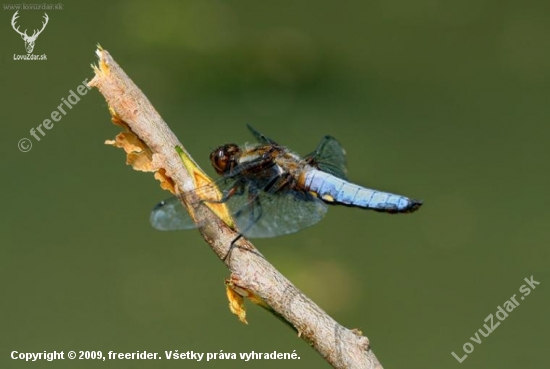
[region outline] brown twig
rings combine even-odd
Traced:
[[[96,51],[100,59],[98,66],[93,68],[96,74],[89,85],[97,88],[105,98],[115,121],[126,128],[126,134],[134,135],[143,143],[143,147],[132,145],[133,149],[128,150],[128,161],[135,161],[144,155],[148,158],[140,169],[154,171],[162,177],[166,187],[171,187],[165,183],[170,181],[177,193],[189,193],[181,200],[187,208],[194,213],[194,219],[201,225],[199,229],[205,240],[222,261],[228,252],[229,246],[238,234],[229,227],[205,205],[193,198],[192,191],[196,185],[191,173],[187,170],[175,149],[176,146],[182,146],[171,130],[141,91],[124,72],[107,51],[100,48]],[[339,324],[294,286],[263,257],[257,252],[249,252],[255,247],[247,240],[242,237],[224,262],[232,273],[227,285],[235,292],[256,302],[260,301],[267,308],[296,329],[299,336],[310,344],[316,350],[335,368],[383,368],[370,348],[368,339],[356,330],[349,330]]]

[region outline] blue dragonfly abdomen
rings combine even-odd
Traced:
[[[422,205],[422,201],[412,199],[399,195],[366,188],[352,183],[325,172],[315,169],[309,169],[303,176],[303,185],[306,190],[313,192],[321,199],[328,203],[336,203],[370,209],[378,211],[393,213],[404,213],[416,211]]]

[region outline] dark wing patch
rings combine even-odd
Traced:
[[[257,141],[263,144],[273,144],[278,145],[276,142],[259,132],[251,126],[248,124],[247,123],[247,127],[253,135]]]
[[[314,152],[308,154],[305,158],[309,164],[323,171],[342,179],[347,180],[347,173],[345,151],[337,139],[331,136],[324,136]]]

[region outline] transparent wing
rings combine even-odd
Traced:
[[[239,231],[248,238],[267,238],[294,233],[300,230],[313,225],[323,218],[327,210],[327,205],[316,197],[308,193],[303,193],[289,190],[274,193],[249,191],[247,195],[234,196],[228,200],[228,206],[232,209],[236,209],[233,214]]]
[[[276,142],[259,132],[251,126],[247,124],[247,127],[256,139],[259,142],[263,144],[277,144]]]
[[[196,225],[185,208],[181,203],[178,197],[174,196],[158,203],[153,209],[150,216],[150,223],[155,229],[163,231],[182,230],[192,229],[197,227]]]
[[[323,218],[327,210],[327,205],[312,194],[293,191],[281,191],[274,194],[257,190],[251,186],[246,190],[232,196],[227,200],[226,204],[231,211],[239,231],[248,238],[268,238],[293,233],[317,223]],[[155,229],[163,231],[176,230],[185,230],[197,227],[177,197],[171,197],[155,206],[150,216],[150,222]]]
[[[197,226],[177,196],[173,196],[160,202],[154,207],[150,215],[150,222],[153,227],[158,230],[165,231],[188,230],[189,229],[197,228]],[[207,193],[211,192],[205,187],[215,186],[223,193],[225,193],[235,186],[236,180],[222,177],[216,181],[202,188],[194,190],[197,192],[202,193]]]
[[[345,151],[337,139],[331,136],[325,136],[321,141],[314,152],[307,155],[305,159],[312,165],[323,171],[342,179],[347,180],[347,173]]]

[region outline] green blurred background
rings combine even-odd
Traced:
[[[2,185],[0,268],[0,368],[256,368],[328,368],[324,360],[278,320],[257,307],[250,307],[247,327],[228,312],[223,282],[229,273],[195,231],[158,233],[147,224],[152,205],[167,196],[150,174],[141,174],[126,166],[123,151],[102,144],[116,135],[103,97],[93,89],[38,142],[29,135],[85,78],[91,79],[97,42],[107,49],[144,92],[197,161],[212,174],[207,157],[211,148],[223,143],[251,141],[246,122],[303,155],[311,151],[325,133],[337,137],[347,149],[350,179],[359,184],[426,200],[418,214],[395,216],[333,206],[321,224],[291,236],[254,242],[267,258],[304,292],[343,325],[361,330],[370,338],[375,353],[386,368],[548,368],[550,281],[548,169],[550,73],[550,3],[543,1],[506,2],[477,0],[455,1],[281,1],[275,2],[197,0],[168,3],[163,1],[64,3],[63,10],[48,11],[49,23],[36,42],[34,54],[47,54],[48,61],[13,61],[13,54],[25,54],[23,42],[9,24],[15,10],[2,10],[0,30],[0,73]],[[69,361],[27,363],[9,359],[11,350],[22,352],[97,350],[123,352],[171,350],[205,352],[296,352],[300,361]],[[541,283],[500,326],[460,364],[451,354],[464,355],[462,347],[484,323],[532,275]],[[43,11],[20,11],[20,29],[38,27]],[[16,145],[23,136],[33,140],[32,150],[22,154]]]

